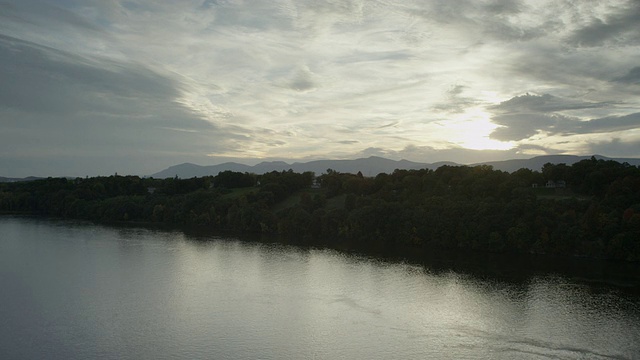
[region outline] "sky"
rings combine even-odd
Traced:
[[[602,155],[614,157],[640,157],[640,1],[616,1],[564,0],[507,1],[503,0],[196,0],[0,0],[0,176],[89,176],[119,174],[147,175],[186,161],[206,166],[231,161],[252,164],[265,160],[306,161],[318,159],[348,159],[376,156],[429,163],[446,160],[464,164],[549,154]]]

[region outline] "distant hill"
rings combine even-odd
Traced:
[[[155,178],[167,178],[171,177],[186,178],[198,177],[216,175],[220,172],[228,170],[238,172],[253,172],[253,167],[247,165],[231,162],[209,166],[204,166],[188,163],[172,166],[166,169],[152,175],[151,176]]]
[[[307,162],[296,162],[292,164],[280,161],[272,162],[264,162],[251,166],[230,162],[217,165],[203,166],[187,163],[170,167],[151,176],[155,178],[166,178],[170,177],[187,178],[216,175],[220,172],[229,170],[239,172],[246,172],[260,174],[272,171],[286,171],[290,169],[295,172],[299,173],[310,171],[318,174],[325,173],[328,168],[339,172],[348,173],[356,173],[360,171],[366,176],[374,176],[380,173],[391,173],[396,169],[435,169],[443,165],[459,165],[452,162],[439,162],[431,164],[414,162],[405,160],[397,161],[374,156],[367,158],[363,158],[352,160],[319,160]]]
[[[558,164],[565,163],[563,164],[571,165],[582,160],[589,159],[592,157],[590,156],[562,155],[545,155],[527,159],[515,159],[502,161],[484,162],[470,165],[470,166],[481,165],[481,164],[493,166],[494,169],[504,171],[511,173],[522,168],[527,168],[532,170],[539,171],[542,169],[543,165],[547,163]],[[622,163],[625,162],[635,166],[640,166],[640,159],[634,158],[610,158],[598,155],[594,155],[595,159],[612,160]]]
[[[356,173],[360,171],[364,176],[375,176],[381,173],[391,173],[397,169],[435,169],[445,164],[454,165],[458,165],[452,162],[442,162],[430,164],[414,162],[406,160],[392,160],[373,156],[368,158],[363,158],[352,160],[319,160],[303,163],[295,163],[291,165],[291,169],[295,172],[299,172],[312,171],[319,175],[329,169],[344,173]]]
[[[31,176],[32,177],[20,178],[14,178],[0,177],[0,183],[7,182],[15,182],[28,181],[32,181],[41,179],[43,179],[39,177],[35,177]]]
[[[150,176],[157,178],[166,178],[170,177],[187,178],[207,176],[214,176],[223,171],[246,172],[260,174],[272,171],[286,171],[290,169],[297,173],[311,171],[318,175],[325,173],[328,168],[343,173],[355,173],[359,171],[366,176],[375,176],[380,173],[391,173],[397,169],[435,169],[444,165],[461,166],[452,162],[422,163],[405,160],[393,160],[372,156],[373,157],[350,160],[319,160],[307,162],[296,162],[292,164],[280,161],[268,162],[263,162],[253,166],[230,162],[217,165],[204,166],[188,163],[172,166]],[[522,168],[540,171],[543,165],[547,163],[558,164],[563,163],[570,165],[582,160],[591,158],[591,156],[559,155],[548,155],[535,157],[528,159],[517,159],[478,163],[468,166],[485,165],[490,165],[497,170],[512,172]],[[609,158],[598,155],[594,155],[597,159],[612,160],[628,163],[635,166],[640,166],[640,159],[634,158]]]

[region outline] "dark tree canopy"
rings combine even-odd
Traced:
[[[51,178],[27,182],[0,184],[0,211],[6,213],[24,213],[104,221],[134,221],[194,225],[215,229],[286,235],[307,241],[327,241],[347,245],[401,244],[407,246],[513,253],[537,253],[586,256],[640,261],[640,169],[629,164],[592,158],[568,166],[564,164],[545,164],[541,172],[521,169],[510,174],[485,166],[443,166],[435,170],[397,170],[390,174],[380,174],[373,178],[330,170],[317,177],[311,172],[274,171],[260,175],[227,171],[212,177],[185,179],[156,179],[133,176],[116,176],[79,179]]]

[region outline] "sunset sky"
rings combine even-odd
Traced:
[[[614,157],[640,157],[640,1],[618,1],[449,1],[445,0],[281,1],[39,0],[0,1],[0,176],[91,176],[117,173],[146,175],[185,161],[205,165],[234,161],[252,164],[265,160],[306,161],[314,159],[342,159],[375,156],[424,162],[447,160],[464,163],[551,154],[602,155]]]

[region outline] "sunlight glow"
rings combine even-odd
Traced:
[[[499,126],[490,121],[490,114],[480,108],[476,107],[467,110],[457,118],[453,119],[453,123],[448,127],[452,130],[455,130],[454,143],[468,149],[479,150],[507,150],[514,147],[514,142],[504,142],[492,139],[488,136]]]
[[[242,159],[265,158],[267,157],[267,154],[263,151],[247,149],[242,150],[221,152],[211,153],[206,154],[207,157],[225,157]]]

